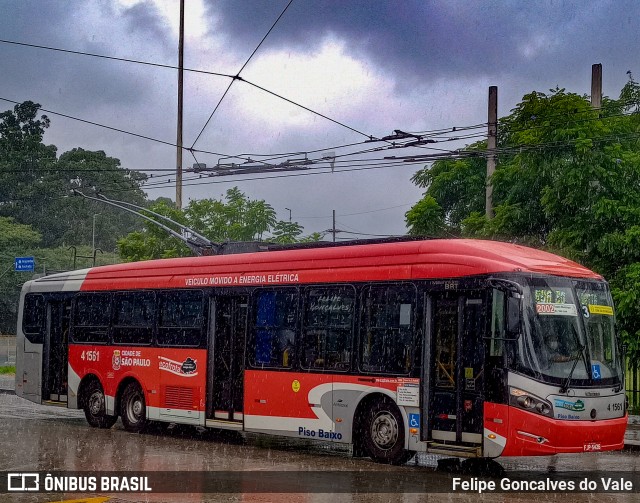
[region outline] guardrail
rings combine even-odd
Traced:
[[[0,366],[11,365],[15,365],[16,361],[16,337],[7,335],[0,335]]]

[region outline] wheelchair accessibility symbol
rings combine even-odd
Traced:
[[[420,426],[420,415],[418,414],[409,414],[409,426],[412,428],[419,428]]]
[[[602,375],[601,377],[600,365],[598,364],[592,364],[592,373],[593,379],[601,379]]]

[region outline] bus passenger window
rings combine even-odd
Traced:
[[[155,296],[153,292],[123,292],[114,294],[114,299],[113,340],[114,344],[144,345],[152,343],[153,328],[155,315]]]
[[[180,291],[162,292],[158,295],[158,344],[165,346],[197,347],[201,345],[204,319],[204,309],[203,296],[202,291],[184,290]]]
[[[27,294],[24,299],[22,325],[22,329],[27,339],[32,343],[39,344],[43,344],[43,334],[45,314],[44,311],[44,298],[42,295],[32,294]]]
[[[321,369],[341,371],[349,370],[350,366],[355,302],[355,290],[351,287],[317,288],[306,288],[305,295],[302,352],[302,367],[308,369]]]
[[[290,368],[294,366],[295,358],[295,351],[297,300],[297,290],[292,288],[284,288],[277,290],[257,290],[253,297],[254,307],[253,345],[249,353],[250,364],[254,367]]]
[[[360,340],[360,354],[361,370],[367,372],[399,374],[407,374],[411,369],[412,364],[413,328],[413,318],[416,302],[416,291],[414,285],[373,286],[366,288],[363,295],[364,303],[364,317]]]
[[[89,293],[85,294],[78,294],[74,300],[72,328],[72,341],[78,343],[99,343],[103,344],[108,342],[111,307],[111,296],[107,293]]]

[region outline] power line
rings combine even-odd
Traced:
[[[0,39],[0,43],[9,44],[52,51],[85,56],[116,61],[131,63],[168,69],[178,69],[178,66],[171,65],[119,57],[110,56],[94,53],[79,51],[65,49],[48,46],[27,43],[8,40]],[[184,68],[184,71],[229,78],[233,78],[233,75],[222,73],[190,68]]]
[[[290,0],[286,6],[256,47],[237,73],[232,79],[219,101],[191,146],[193,148],[206,128],[213,116],[216,112],[229,91],[231,87],[236,80],[241,80],[240,74],[244,69],[259,49],[263,43],[275,27],[294,0]]]

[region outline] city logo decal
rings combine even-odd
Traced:
[[[120,350],[114,350],[112,358],[112,366],[113,370],[118,370],[120,369],[121,361]]]
[[[197,361],[189,357],[183,362],[176,361],[165,357],[159,356],[159,369],[177,375],[185,377],[194,377],[198,375],[197,368]]]
[[[573,411],[584,411],[585,409],[584,403],[580,400],[576,400],[576,402],[572,402],[565,400],[559,399],[555,399],[555,406],[561,408]]]

